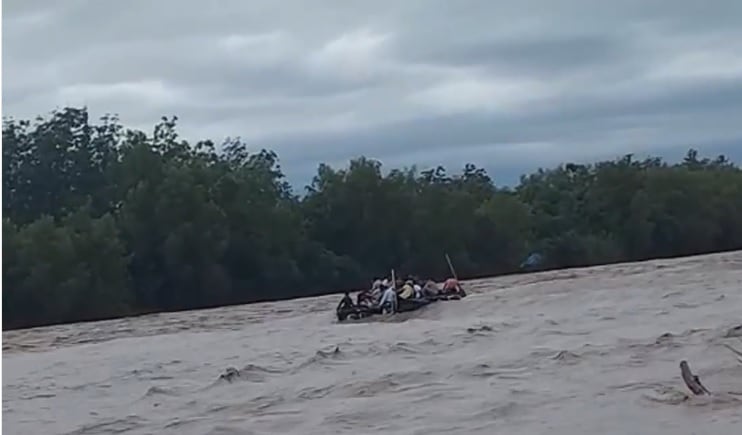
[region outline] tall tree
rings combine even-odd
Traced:
[[[302,296],[362,287],[394,268],[400,273],[442,279],[449,273],[443,254],[450,254],[461,276],[468,277],[517,272],[525,255],[537,251],[545,259],[542,266],[554,268],[742,249],[742,170],[723,156],[703,157],[694,149],[674,165],[657,158],[637,159],[632,155],[593,164],[567,163],[524,176],[514,189],[496,187],[484,169],[469,163],[453,174],[442,168],[384,168],[379,161],[359,156],[341,169],[322,164],[301,199],[287,183],[275,152],[252,148],[238,139],[228,139],[219,146],[208,140],[192,143],[178,136],[176,117],[162,117],[150,132],[125,129],[113,115],[91,123],[86,108],[66,108],[34,121],[6,119],[3,124],[3,280],[4,328],[121,316],[138,312],[185,309]]]

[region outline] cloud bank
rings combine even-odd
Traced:
[[[31,117],[65,105],[87,105],[93,114],[118,113],[125,124],[149,130],[161,115],[179,115],[181,133],[189,139],[239,137],[255,147],[276,149],[291,180],[300,185],[309,181],[319,161],[339,165],[360,154],[381,159],[387,166],[443,164],[455,169],[470,161],[489,170],[497,181],[511,184],[521,172],[570,160],[585,161],[618,156],[630,152],[680,158],[689,146],[742,160],[742,1],[726,0],[712,2],[629,0],[613,4],[584,0],[465,1],[420,0],[390,1],[220,1],[213,4],[188,0],[130,0],[126,2],[6,0],[3,5],[3,116]]]

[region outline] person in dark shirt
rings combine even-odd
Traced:
[[[352,315],[356,308],[350,296],[349,292],[345,291],[344,296],[336,308],[336,312],[339,320],[341,321],[345,319],[350,315]]]
[[[352,308],[354,307],[354,304],[350,295],[349,292],[345,291],[344,296],[340,302],[337,308],[338,311],[345,309]]]

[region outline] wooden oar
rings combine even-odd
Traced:
[[[445,252],[445,257],[446,259],[452,275],[453,275],[454,279],[458,282],[458,277],[454,268],[451,260],[448,254],[446,253]],[[458,284],[460,291],[460,297],[465,297],[466,293],[460,283],[458,283]]]
[[[453,266],[450,258],[448,254],[446,253],[445,252],[445,257],[446,259],[451,272],[454,278],[458,281],[458,278],[455,270]]]

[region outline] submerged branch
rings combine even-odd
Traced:
[[[711,395],[710,391],[702,384],[698,376],[693,374],[686,360],[680,362],[681,375],[687,387],[696,395]]]

